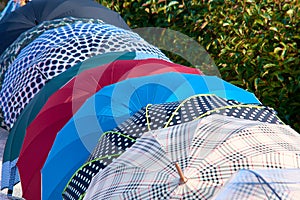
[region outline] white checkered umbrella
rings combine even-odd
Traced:
[[[241,170],[232,177],[228,182],[213,198],[215,200],[224,200],[241,199],[245,200],[256,199],[285,199],[294,200],[299,199],[300,195],[300,169],[269,169],[267,170]]]
[[[277,124],[283,124],[280,120],[273,109],[262,106],[242,104],[238,102],[221,98],[214,95],[195,95],[181,102],[172,102],[161,104],[149,105],[135,114],[117,127],[111,131],[109,131],[102,135],[96,147],[86,163],[74,174],[63,192],[63,199],[78,199],[81,195],[85,193],[93,177],[102,169],[103,169],[112,162],[112,160],[122,154],[128,147],[132,146],[137,138],[141,137],[142,134],[150,130],[155,130],[160,128],[172,126],[191,121],[208,115],[214,113],[235,117]]]
[[[292,168],[300,168],[300,135],[288,126],[284,125],[278,125],[234,118],[214,114],[205,118],[191,122],[182,124],[168,128],[148,132],[141,137],[133,146],[94,177],[86,193],[85,199],[190,199],[208,199],[212,197],[237,170],[244,169]],[[176,169],[176,162],[181,170]]]

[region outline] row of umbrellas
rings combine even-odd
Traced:
[[[0,32],[6,36],[0,39],[0,73],[1,79],[0,104],[3,115],[3,125],[9,132],[3,156],[1,187],[12,190],[14,185],[21,181],[24,198],[29,199],[167,199],[182,198],[189,199],[224,199],[224,196],[243,197],[263,196],[281,198],[286,194],[280,193],[283,187],[288,188],[285,183],[277,190],[264,175],[273,172],[268,169],[279,168],[274,173],[299,173],[300,162],[300,136],[277,117],[275,110],[261,104],[254,94],[233,85],[215,76],[206,76],[198,69],[173,63],[156,47],[150,44],[139,35],[131,31],[120,15],[90,0],[34,0],[4,17],[0,22]],[[245,173],[254,175],[261,185],[247,186],[246,191],[237,182],[248,180],[239,176]],[[295,195],[299,190],[290,189],[289,195]],[[297,184],[294,180],[290,179],[292,183]]]

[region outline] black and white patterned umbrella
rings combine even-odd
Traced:
[[[300,168],[300,159],[299,155],[300,151],[300,135],[288,126],[265,123],[250,120],[231,118],[231,117],[215,114],[198,120],[163,129],[147,132],[130,148],[126,150],[123,154],[95,176],[86,192],[85,199],[210,199],[237,170],[244,169],[293,168]]]
[[[176,102],[153,105],[149,105],[137,113],[114,129],[102,135],[96,147],[86,163],[75,173],[64,190],[63,197],[66,199],[77,199],[83,194],[84,194],[93,176],[112,162],[112,160],[121,155],[129,147],[133,145],[137,138],[141,137],[143,133],[148,131],[176,125],[194,120],[198,118],[202,118],[212,113],[216,113],[237,118],[250,119],[257,121],[266,122],[277,124],[283,124],[280,120],[273,109],[264,106],[250,105],[243,105],[238,102],[226,100],[214,95],[195,95],[181,102]]]
[[[147,42],[137,34],[131,31],[124,30],[108,24],[76,23],[47,31],[23,49],[17,58],[9,68],[5,74],[0,96],[0,100],[4,116],[4,120],[8,125],[12,126],[19,114],[25,106],[44,85],[49,80],[63,72],[77,63],[96,55],[111,52],[136,52],[140,54],[151,54],[155,57],[169,60],[160,50]]]

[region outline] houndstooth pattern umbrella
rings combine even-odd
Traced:
[[[86,190],[90,183],[93,176],[112,162],[112,160],[121,155],[129,147],[133,145],[137,138],[141,137],[143,133],[148,131],[176,125],[187,122],[215,113],[238,118],[250,119],[258,121],[267,122],[277,124],[283,124],[280,120],[273,109],[264,106],[248,105],[239,104],[239,102],[227,100],[213,95],[195,95],[181,102],[175,102],[153,105],[149,105],[145,108],[139,111],[130,118],[111,131],[109,131],[102,135],[94,151],[91,155],[88,160],[73,176],[66,187],[63,193],[64,199],[77,199],[86,192]]]
[[[289,127],[284,125],[278,125],[228,117],[215,114],[202,119],[168,128],[148,132],[141,137],[134,145],[94,177],[86,193],[85,199],[183,199],[210,199],[225,183],[235,172],[241,169],[295,168],[300,168],[300,147],[300,138],[299,134]],[[175,164],[179,165],[180,171]]]
[[[5,121],[8,125],[12,126],[19,114],[33,97],[45,84],[49,80],[63,72],[77,63],[95,55],[110,52],[121,52],[125,51],[156,55],[157,57],[168,60],[160,50],[148,43],[135,33],[106,24],[74,24],[47,31],[43,34],[21,52],[18,57],[6,72],[1,92],[1,104],[3,111]]]

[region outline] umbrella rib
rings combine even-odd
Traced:
[[[148,104],[146,107],[146,118],[148,130],[149,132],[151,129],[149,119],[149,115],[148,110],[149,112],[149,107],[153,105],[152,104]]]
[[[44,74],[40,69],[35,66],[37,65],[34,66],[41,75],[47,80],[48,80],[47,76],[45,75]]]
[[[205,113],[194,119],[195,120],[197,120],[204,117],[209,115],[217,111],[224,110],[224,109],[228,109],[240,107],[247,108],[252,108],[263,109],[264,107],[265,106],[250,105],[246,105],[241,104],[237,105],[223,106],[222,107],[216,108],[212,110],[208,111]],[[275,117],[281,122],[284,124],[286,123],[282,122],[280,118],[276,115]]]
[[[178,105],[178,106],[173,112],[171,116],[164,127],[165,128],[167,128],[172,120],[174,116],[177,112],[185,103],[191,99],[196,98],[194,97],[209,96],[216,96],[213,94],[197,94],[199,95],[194,95],[186,99],[179,104],[181,105]]]
[[[253,170],[249,170],[249,172],[253,173],[257,179],[260,183],[265,183],[270,190],[274,193],[276,197],[280,200],[282,199],[277,193],[274,189],[274,188],[271,187],[263,177],[254,171]],[[262,187],[266,195],[267,197],[267,193],[264,188],[265,187]]]

